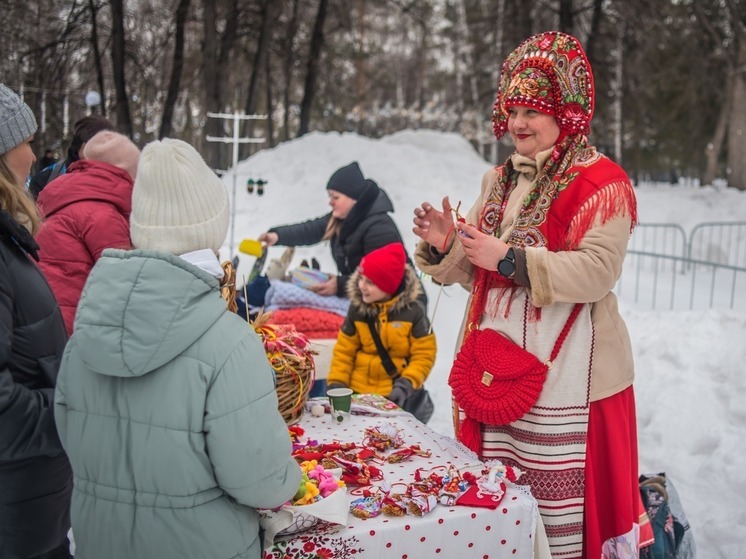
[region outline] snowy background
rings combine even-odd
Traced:
[[[746,401],[746,312],[726,310],[660,312],[626,299],[624,291],[619,305],[631,335],[635,358],[641,474],[664,471],[675,484],[691,525],[700,559],[746,558]],[[231,173],[223,177],[231,195],[235,187],[235,217],[233,239],[227,239],[220,256],[227,257],[243,238],[254,238],[270,227],[321,216],[328,211],[325,183],[334,170],[356,159],[365,174],[387,192],[395,207],[394,216],[411,255],[417,240],[412,231],[413,208],[426,200],[437,204],[447,194],[454,206],[461,200],[467,209],[478,193],[481,176],[489,166],[459,135],[429,131],[403,131],[377,140],[348,133],[314,133],[258,153],[238,165],[235,182]],[[688,233],[695,224],[708,221],[746,221],[746,192],[723,188],[642,184],[636,189],[641,223],[680,223]],[[450,392],[447,382],[457,334],[465,307],[467,293],[457,285],[443,288],[433,322],[439,348],[436,364],[426,384],[437,406],[429,426],[443,434],[453,435],[449,412]],[[291,267],[297,266],[303,258],[317,257],[324,271],[336,271],[327,244],[297,249]],[[248,178],[268,180],[263,197],[245,191]],[[426,280],[432,315],[440,288]],[[242,255],[238,276],[248,275],[254,258]],[[272,246],[269,257],[278,259],[284,249]]]

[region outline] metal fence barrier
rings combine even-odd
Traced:
[[[696,225],[688,238],[681,226],[674,224],[639,224],[632,236],[621,276],[615,288],[617,295],[626,301],[655,310],[687,310],[717,308],[746,310],[746,222],[710,222]]]
[[[694,260],[703,260],[707,262],[716,262],[741,268],[746,267],[746,222],[705,222],[695,226],[690,234],[688,242],[688,258]]]

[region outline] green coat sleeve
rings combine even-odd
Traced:
[[[273,385],[271,369],[258,337],[251,332],[228,358],[208,392],[204,423],[207,451],[220,487],[242,504],[257,508],[272,508],[282,505],[294,495],[300,483],[301,471],[291,454],[291,443],[287,427],[278,410],[278,401]]]

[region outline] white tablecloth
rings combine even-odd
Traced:
[[[375,558],[428,559],[441,557],[445,559],[468,559],[533,558],[538,515],[536,502],[526,487],[509,486],[506,494],[496,510],[474,507],[437,505],[433,511],[423,516],[386,517],[382,514],[374,518],[360,519],[348,514],[348,522],[345,526],[324,524],[283,541],[276,541],[273,547],[265,552],[265,559],[371,559]],[[401,429],[405,446],[419,444],[421,448],[431,450],[431,458],[414,457],[397,464],[375,464],[384,471],[384,479],[391,484],[398,482],[409,483],[414,481],[414,471],[420,467],[426,476],[432,468],[453,464],[460,468],[477,463],[472,454],[452,439],[438,434],[408,414],[382,417],[355,415],[344,425],[333,424],[329,414],[318,418],[306,412],[300,424],[306,431],[306,436],[321,443],[340,442],[362,443],[364,429],[388,422]],[[433,469],[442,476],[445,468]],[[539,524],[539,537],[543,533]],[[358,498],[353,494],[350,499]]]

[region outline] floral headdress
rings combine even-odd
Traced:
[[[508,109],[514,105],[528,106],[555,117],[560,129],[565,135],[586,134],[590,133],[590,123],[594,110],[594,84],[590,64],[582,47],[575,37],[559,32],[553,31],[535,35],[526,40],[508,56],[502,66],[497,95],[493,111],[494,134],[499,139],[507,132]]]

